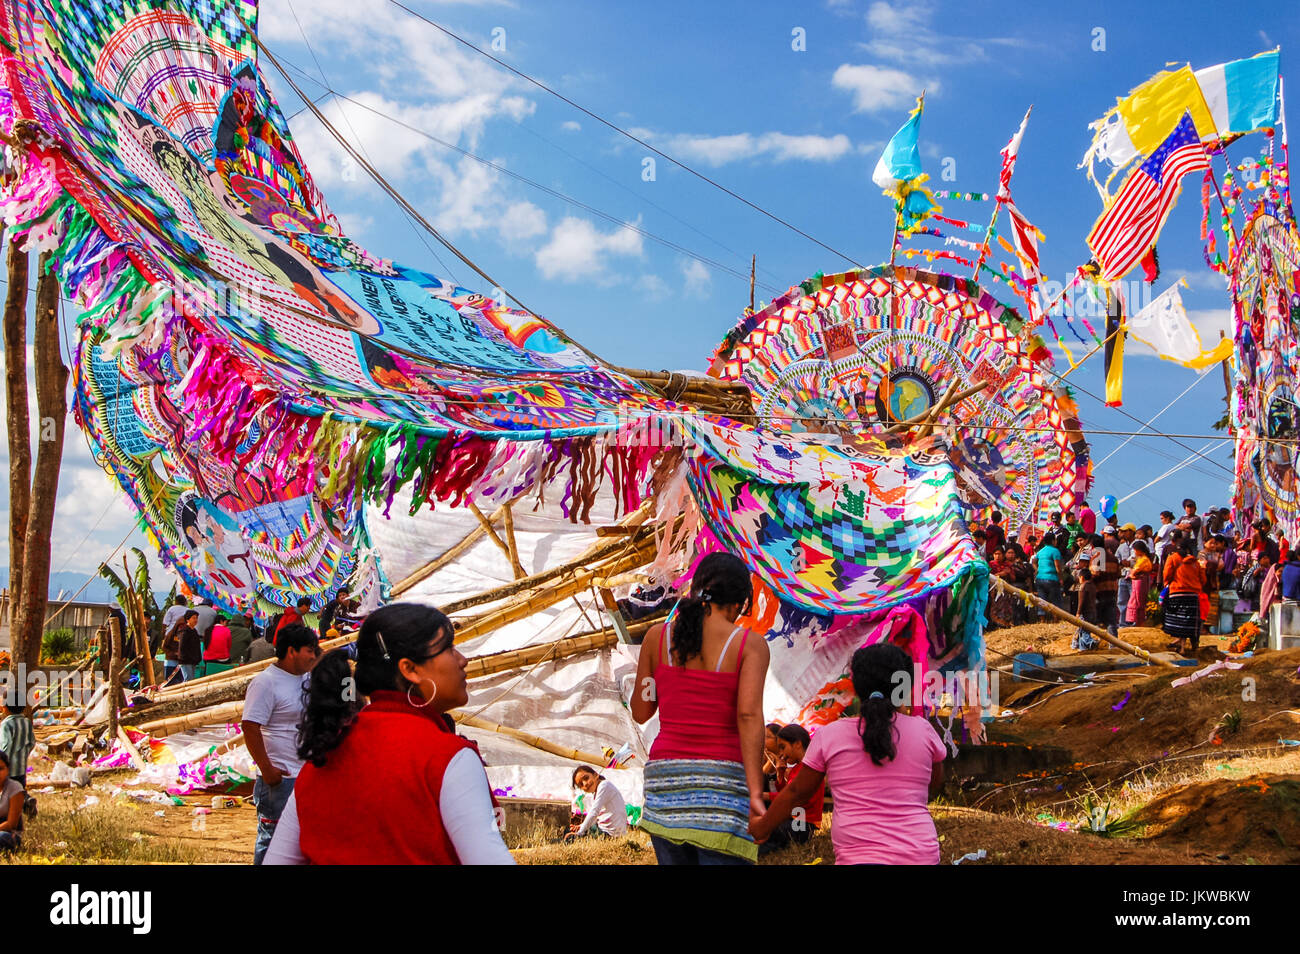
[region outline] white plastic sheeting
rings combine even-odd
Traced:
[[[565,747],[596,754],[630,744],[634,757],[626,770],[606,773],[631,805],[641,803],[641,774],[649,735],[631,719],[619,687],[631,684],[635,672],[637,647],[618,646],[472,680],[467,712]],[[441,508],[411,516],[404,514],[387,519],[374,508],[367,514],[375,546],[390,581],[394,584],[463,540],[479,523],[469,508]],[[571,776],[578,763],[491,731],[463,726],[460,731],[478,743],[494,789],[515,797],[568,799],[572,793]],[[531,499],[515,504],[515,536],[521,565],[530,576],[571,560],[599,540],[595,528],[614,523],[612,504],[603,498],[593,510],[590,525],[569,523],[555,500],[534,513]],[[610,624],[594,593],[586,592],[458,646],[469,657],[539,645]],[[454,561],[401,596],[399,600],[441,606],[515,580],[510,563],[499,547],[485,536]],[[493,609],[492,603],[466,611],[474,615]]]

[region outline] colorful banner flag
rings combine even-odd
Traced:
[[[1205,351],[1198,332],[1188,317],[1177,282],[1148,304],[1128,321],[1128,330],[1134,338],[1153,349],[1163,359],[1173,361],[1191,369],[1200,370],[1218,363],[1231,356],[1233,347],[1232,339],[1224,337],[1212,351]]]
[[[1080,164],[1096,184],[1093,164],[1102,159],[1113,167],[1105,186],[1097,184],[1106,199],[1109,182],[1127,165],[1157,148],[1184,113],[1190,113],[1199,138],[1204,141],[1275,126],[1279,115],[1277,101],[1280,87],[1278,50],[1192,72],[1188,64],[1174,71],[1162,71],[1118,100],[1116,106],[1092,125],[1094,139]]]
[[[1116,198],[1097,221],[1087,241],[1101,267],[1100,277],[1106,282],[1119,279],[1141,260],[1155,243],[1165,220],[1177,199],[1182,176],[1189,172],[1206,170],[1210,165],[1201,145],[1190,113],[1184,113],[1183,118],[1164,142],[1128,177]]]
[[[922,175],[921,159],[919,151],[919,124],[924,105],[924,95],[921,95],[908,119],[889,141],[873,173],[872,180],[880,188],[897,192],[908,182]]]
[[[1107,406],[1114,407],[1122,406],[1123,365],[1125,331],[1124,326],[1123,303],[1119,295],[1111,289],[1107,287],[1106,296],[1107,315],[1106,320],[1104,348],[1106,399]]]

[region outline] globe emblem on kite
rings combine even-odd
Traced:
[[[889,416],[898,421],[904,421],[925,413],[933,404],[933,397],[927,384],[917,377],[910,375],[900,375],[891,381],[884,402]]]

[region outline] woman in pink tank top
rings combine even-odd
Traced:
[[[737,556],[719,552],[705,557],[697,567],[689,594],[679,601],[667,623],[651,628],[642,644],[635,692],[630,706],[633,717],[644,724],[658,711],[661,726],[650,751],[645,773],[645,803],[640,827],[650,833],[659,864],[730,864],[756,861],[758,848],[748,830],[750,818],[763,812],[763,731],[762,691],[769,658],[768,646],[735,622],[749,607],[752,589],[748,568]]]

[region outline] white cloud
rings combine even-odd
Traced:
[[[561,130],[568,132],[576,132],[581,130],[581,124],[576,121],[568,120],[561,124]]]
[[[869,7],[866,17],[869,38],[858,47],[876,59],[927,67],[964,64],[986,61],[990,58],[987,48],[991,46],[1022,48],[1029,45],[1026,41],[1012,37],[994,37],[973,39],[939,33],[932,25],[935,18],[934,6],[927,2],[900,3],[894,4],[878,0]]]
[[[690,260],[682,263],[682,270],[684,281],[684,290],[689,295],[703,295],[709,292],[711,285],[711,274],[704,264],[696,260]]]
[[[781,132],[723,134],[715,136],[687,134],[660,134],[648,129],[637,128],[629,131],[639,138],[651,143],[683,161],[700,162],[714,167],[741,160],[767,159],[775,162],[798,161],[832,162],[855,151],[852,142],[846,135],[823,136],[819,135],[793,135]]]
[[[609,233],[603,233],[587,220],[568,216],[555,225],[547,242],[535,253],[536,266],[545,278],[572,281],[583,279],[601,282],[608,258],[616,256],[640,258],[643,254],[642,236],[628,227],[618,228]]]
[[[868,64],[841,64],[832,76],[832,84],[835,88],[848,92],[853,96],[854,111],[873,113],[913,107],[916,99],[924,87],[931,94],[938,92],[940,88],[939,81],[932,79],[923,81],[909,73],[896,69]]]
[[[503,235],[513,236],[520,240],[528,240],[544,234],[547,229],[546,216],[540,208],[526,200],[510,204],[503,214],[500,227]]]
[[[671,295],[671,290],[665,281],[656,274],[644,274],[638,279],[634,286],[637,291],[650,301],[661,301],[666,299]]]

